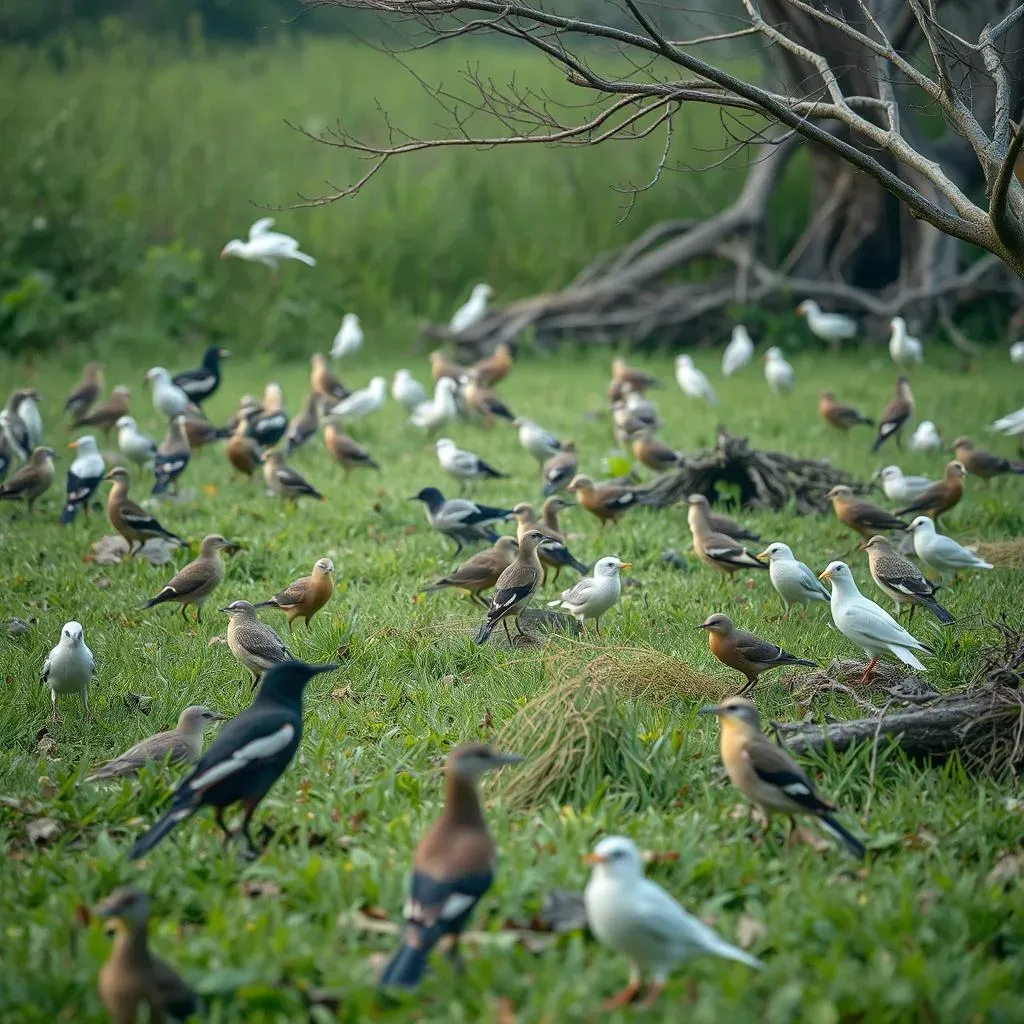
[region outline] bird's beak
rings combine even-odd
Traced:
[[[527,759],[524,756],[512,753],[499,753],[494,756],[494,759],[499,766],[510,765],[521,763]]]
[[[818,576],[819,580],[829,579],[831,581],[832,577],[830,570],[826,569]]]
[[[73,441],[67,444],[67,448],[72,450],[78,448],[79,442],[77,441]]]
[[[220,358],[230,358],[231,354],[230,350],[224,348],[220,348],[218,353]]]
[[[227,253],[227,246],[225,246],[221,251],[219,255],[219,259],[224,259],[226,257]]]
[[[606,858],[603,856],[596,853],[588,853],[583,856],[582,859],[584,863],[592,866],[606,863]]]
[[[228,716],[222,713],[214,711],[212,714],[212,720],[217,721],[223,721],[228,720],[230,716]]]
[[[229,610],[227,606],[225,606],[220,608],[217,610],[223,613],[228,613],[228,609]]]
[[[243,549],[241,543],[232,542],[228,542],[223,547],[226,552],[233,555]]]
[[[620,570],[624,569],[628,569],[632,568],[632,562],[620,562],[619,566]]]
[[[704,705],[699,709],[698,714],[701,715],[717,715],[721,714],[722,710],[721,706],[717,705]]]
[[[765,550],[755,556],[758,560],[762,560],[769,557],[769,551]]]
[[[696,630],[703,630],[708,628],[708,624],[705,622],[695,627]]]

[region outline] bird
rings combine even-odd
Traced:
[[[21,419],[10,409],[6,407],[0,411],[0,440],[3,444],[6,451],[14,455],[22,462],[26,462],[31,452],[28,429]]]
[[[111,953],[100,969],[97,981],[100,998],[113,1024],[135,1024],[140,1020],[147,1020],[155,1024],[162,1024],[168,1017],[183,1021],[190,1018],[200,1010],[200,1000],[196,994],[168,963],[151,953],[148,941],[148,927],[151,910],[148,896],[135,886],[125,886],[117,889],[93,908],[92,913],[98,918],[115,921],[116,933]],[[145,1016],[140,1016],[141,1007],[146,1007]]]
[[[461,387],[460,396],[466,408],[480,417],[484,426],[489,428],[496,417],[512,422],[516,419],[515,415],[497,395],[493,390],[478,383],[471,377],[465,377],[460,383]]]
[[[792,390],[796,381],[795,372],[792,366],[785,358],[780,348],[773,346],[766,351],[764,358],[765,364],[764,373],[765,379],[771,391],[776,395],[780,395]]]
[[[758,710],[753,701],[734,695],[718,705],[708,705],[701,708],[698,714],[718,716],[720,724],[720,754],[730,782],[770,821],[773,814],[786,814],[793,821],[796,815],[810,815],[816,818],[828,832],[843,843],[851,853],[860,858],[866,855],[865,845],[835,819],[836,807],[822,797],[809,777],[786,750],[767,739],[761,731]]]
[[[910,446],[913,451],[935,451],[941,448],[942,442],[935,424],[928,419],[919,424],[911,438]]]
[[[993,565],[973,553],[948,536],[937,533],[934,522],[926,516],[921,515],[912,520],[906,530],[912,533],[915,553],[923,563],[937,573],[943,581],[955,577],[958,572],[971,569],[994,569]]]
[[[582,575],[589,573],[589,567],[576,559],[568,548],[564,534],[555,526],[538,523],[532,506],[528,503],[518,503],[512,510],[518,524],[517,536],[520,541],[527,530],[536,529],[544,535],[544,539],[538,548],[538,557],[542,566],[542,585],[547,581],[547,567],[555,569],[554,581],[558,578],[562,567],[570,566]],[[557,520],[557,507],[564,507],[564,501],[557,505],[549,500],[545,504],[549,508],[551,516]]]
[[[411,413],[415,408],[427,400],[427,394],[422,384],[412,376],[409,370],[403,368],[396,371],[392,381],[391,393],[394,400],[398,402],[404,408],[407,413]]]
[[[693,494],[688,497],[688,503],[701,506],[703,510],[703,515],[712,531],[719,533],[738,541],[746,540],[759,541],[760,536],[725,514],[712,510],[706,497],[701,494]]]
[[[991,425],[990,429],[1008,436],[1018,436],[1018,443],[1022,451],[1024,451],[1024,431],[1024,408],[1015,411],[994,421]]]
[[[44,446],[38,446],[33,450],[28,462],[13,474],[11,478],[0,485],[0,500],[24,500],[30,514],[36,500],[48,490],[54,481],[55,473],[53,461],[56,456],[54,449]]]
[[[723,353],[721,371],[724,377],[728,377],[738,372],[751,362],[754,352],[754,345],[744,324],[735,324],[732,329],[731,338]]]
[[[27,437],[27,444],[29,452],[42,444],[44,429],[42,419],[38,405],[40,398],[39,392],[30,388],[16,390],[11,397],[11,403],[14,415],[20,420],[24,427]]]
[[[1024,341],[1019,341],[1010,346],[1009,355],[1011,363],[1015,365],[1019,365],[1024,364]]]
[[[107,434],[115,428],[118,420],[129,413],[129,400],[131,393],[128,387],[119,385],[113,389],[109,398],[105,401],[91,407],[74,418],[70,428],[95,427]]]
[[[1,428],[0,430],[0,483],[5,479],[14,458],[8,442]]]
[[[503,625],[508,642],[511,646],[512,638],[508,628],[507,618],[514,617],[519,636],[525,636],[519,621],[522,613],[530,603],[541,581],[542,569],[536,550],[544,539],[544,534],[535,529],[529,529],[519,537],[519,546],[514,559],[498,578],[485,619],[475,637],[475,642],[479,645],[485,644],[499,622]]]
[[[313,390],[309,395],[302,411],[292,418],[288,425],[285,436],[285,447],[286,455],[290,455],[296,450],[307,443],[318,431],[320,423],[320,408],[322,396]]]
[[[66,500],[61,519],[63,526],[72,522],[80,508],[89,514],[88,502],[102,480],[105,472],[105,462],[97,447],[95,439],[90,435],[83,435],[68,445],[69,449],[75,450],[76,454],[67,472],[66,489]]]
[[[310,266],[316,266],[316,260],[311,256],[301,251],[297,240],[291,236],[271,230],[275,222],[273,218],[259,218],[250,227],[247,240],[233,239],[226,243],[219,254],[221,259],[231,256],[250,262],[259,262],[273,271],[277,271],[280,261],[296,260]]]
[[[154,483],[151,494],[158,496],[167,492],[169,488],[173,494],[178,494],[178,480],[187,468],[191,457],[191,450],[185,430],[186,416],[181,415],[173,417],[169,424],[167,435],[159,444],[154,462]]]
[[[910,503],[896,511],[896,515],[924,514],[931,516],[937,525],[940,516],[951,510],[961,501],[964,491],[964,477],[968,474],[960,460],[952,460],[946,466],[943,479],[934,483],[924,490]]]
[[[231,437],[232,429],[217,427],[202,415],[188,414],[183,417],[182,427],[191,452],[195,452],[213,443]]]
[[[451,539],[456,545],[455,556],[459,554],[465,545],[482,542],[493,543],[498,539],[492,525],[513,518],[512,510],[481,505],[467,499],[446,499],[439,489],[427,486],[410,498],[424,503],[427,518],[431,527]]]
[[[504,569],[512,562],[518,549],[518,539],[510,536],[500,536],[492,547],[472,555],[452,572],[426,587],[422,592],[429,593],[452,587],[467,590],[472,600],[485,608],[489,608],[489,602],[482,597],[482,592],[493,587]]]
[[[351,393],[329,367],[326,359],[322,353],[316,352],[311,357],[311,364],[310,383],[312,392],[324,399],[337,402],[347,398]]]
[[[275,446],[284,437],[287,430],[289,419],[283,403],[283,393],[280,385],[275,382],[271,382],[266,385],[262,403],[253,409],[248,419],[248,434],[264,448]]]
[[[331,358],[340,359],[350,356],[362,348],[364,341],[364,335],[359,316],[350,312],[344,314],[337,332],[334,338],[330,352]]]
[[[731,578],[735,572],[747,569],[768,570],[768,566],[753,556],[749,551],[730,536],[714,530],[709,521],[707,499],[702,495],[690,495],[688,499],[688,523],[692,536],[695,553],[704,563]]]
[[[559,525],[558,514],[567,508],[574,507],[576,503],[555,495],[547,498],[544,502],[541,509],[541,522],[543,526],[564,538],[565,534]]]
[[[106,508],[110,523],[129,545],[128,558],[132,557],[135,553],[143,548],[148,539],[158,538],[183,547],[187,544],[182,538],[163,527],[153,515],[128,498],[130,478],[127,468],[116,466],[105,475],[104,480],[113,484],[109,493]]]
[[[769,577],[774,588],[784,603],[784,616],[788,617],[791,605],[796,604],[808,605],[818,601],[830,602],[830,593],[806,564],[796,559],[789,545],[782,542],[774,542],[756,556],[760,559],[769,559]]]
[[[118,432],[118,449],[125,458],[137,466],[144,467],[153,464],[157,453],[157,443],[139,430],[136,420],[130,416],[123,416],[117,420],[115,425]]]
[[[609,519],[614,523],[629,510],[643,503],[643,493],[635,488],[611,483],[596,483],[588,476],[579,473],[569,484],[567,489],[577,496],[582,507],[597,518],[602,527]]]
[[[622,398],[629,390],[643,393],[652,388],[659,388],[663,386],[655,376],[640,369],[629,366],[623,358],[615,357],[612,361],[612,379],[622,387]]]
[[[455,396],[458,382],[449,377],[442,377],[436,381],[433,399],[422,402],[414,408],[409,417],[409,422],[415,426],[433,432],[457,417],[458,411]]]
[[[462,333],[475,325],[487,315],[488,301],[493,296],[493,289],[489,284],[479,283],[474,286],[467,302],[458,308],[449,322],[449,330],[454,333]]]
[[[248,478],[252,477],[263,463],[263,456],[261,446],[249,433],[250,418],[240,418],[225,448],[226,457],[234,470],[241,473]]]
[[[909,379],[905,376],[900,376],[897,381],[895,397],[888,403],[882,413],[878,423],[876,438],[870,451],[875,452],[891,437],[895,437],[897,446],[901,448],[901,436],[903,428],[913,415],[915,410],[914,397],[909,384]]]
[[[334,591],[333,573],[335,568],[332,559],[323,556],[315,562],[310,575],[298,578],[287,587],[267,600],[255,604],[255,608],[273,607],[285,612],[289,633],[292,633],[293,623],[296,618],[303,618],[308,631],[312,619],[321,608],[329,601]]]
[[[164,367],[152,367],[145,375],[145,380],[151,385],[153,406],[161,416],[170,419],[180,416],[197,408],[184,390],[172,382],[169,372]]]
[[[75,620],[64,623],[60,639],[56,646],[52,648],[44,661],[40,675],[41,681],[50,688],[51,696],[51,722],[55,723],[61,720],[57,705],[57,696],[76,693],[80,696],[85,713],[89,716],[88,689],[96,672],[96,663],[92,652],[85,642],[83,626]]]
[[[435,444],[436,455],[441,468],[460,482],[461,491],[465,491],[467,483],[483,479],[507,479],[508,475],[497,470],[475,453],[459,449],[450,438],[439,438]]]
[[[950,448],[967,473],[987,482],[996,476],[1006,474],[1019,475],[1024,474],[1024,461],[1010,459],[976,447],[969,436],[960,435],[952,443]]]
[[[706,375],[696,367],[691,356],[685,354],[681,354],[676,357],[675,364],[675,377],[680,390],[687,396],[705,401],[711,405],[717,404],[717,395]]]
[[[230,617],[226,636],[227,646],[238,662],[252,674],[254,686],[258,684],[265,673],[273,666],[294,658],[276,632],[259,619],[253,604],[244,600],[236,600],[219,610]]]
[[[452,940],[449,956],[457,957],[457,942],[472,913],[493,882],[497,865],[495,844],[488,831],[478,793],[479,779],[488,771],[523,762],[524,758],[516,754],[496,752],[486,744],[474,743],[455,748],[446,761],[444,810],[419,842],[413,858],[409,896],[405,902],[402,941],[381,974],[379,984],[383,987],[412,989],[417,986],[426,971],[431,950],[446,936]]]
[[[805,317],[809,328],[814,335],[828,344],[834,349],[840,349],[842,341],[854,338],[858,330],[857,322],[850,317],[840,314],[822,311],[819,305],[814,300],[805,300],[796,307],[796,314]]]
[[[601,637],[599,625],[601,617],[617,603],[621,595],[621,585],[620,570],[632,568],[632,563],[623,561],[616,556],[604,556],[595,563],[592,576],[586,576],[561,594],[559,598],[549,602],[548,605],[566,611],[576,619],[585,630],[585,619],[594,619],[596,634]]]
[[[513,426],[518,427],[518,438],[520,446],[534,457],[542,464],[562,449],[562,443],[555,435],[541,427],[531,419],[524,417],[517,417],[513,422]]]
[[[736,627],[728,615],[717,613],[709,616],[698,628],[707,631],[710,651],[718,661],[744,675],[747,681],[740,691],[741,695],[754,687],[761,673],[777,667],[788,666],[818,667],[816,662],[794,656],[779,646],[764,640],[751,632]]]
[[[268,670],[251,705],[227,722],[192,770],[181,782],[172,794],[170,807],[152,827],[134,843],[128,858],[135,861],[150,851],[179,824],[189,818],[204,806],[213,806],[216,823],[223,833],[225,845],[239,834],[245,839],[248,855],[253,858],[258,852],[249,831],[250,822],[259,804],[291,762],[300,745],[303,727],[303,693],[310,680],[319,674],[334,671],[338,665],[285,661]],[[245,809],[241,824],[234,834],[228,828],[222,817],[226,808],[240,801]]]
[[[542,496],[547,497],[565,490],[578,470],[579,456],[575,443],[571,440],[562,441],[561,450],[552,455],[542,466],[542,475],[543,481]]]
[[[894,615],[898,618],[902,605],[909,605],[911,620],[916,606],[924,607],[932,613],[942,624],[952,623],[955,619],[934,597],[937,587],[925,577],[914,563],[894,550],[886,537],[877,534],[869,540],[865,547],[868,553],[871,576],[877,586],[895,602]]]
[[[661,422],[655,417],[653,421],[650,416],[641,411],[639,415],[631,409],[625,399],[614,402],[611,407],[613,430],[616,441],[623,446],[631,445],[635,438],[657,430]]]
[[[217,345],[212,345],[205,350],[201,364],[198,368],[178,373],[171,378],[173,384],[182,390],[195,405],[200,405],[214,394],[219,388],[221,381],[220,361],[231,356],[230,350]]]
[[[860,593],[849,567],[842,561],[832,561],[821,574],[820,578],[829,580],[832,586],[831,603],[832,618],[837,629],[853,643],[863,649],[870,660],[858,683],[867,684],[881,655],[888,652],[908,666],[922,672],[927,671],[914,652],[933,654],[932,649],[915,638],[881,607]]]
[[[889,353],[894,363],[902,368],[910,364],[918,365],[923,363],[923,347],[920,341],[907,333],[906,323],[903,317],[896,316],[890,320],[890,330]]]
[[[641,853],[633,841],[623,836],[610,836],[601,840],[584,859],[593,869],[584,891],[584,906],[589,929],[601,944],[625,957],[630,965],[629,982],[623,990],[604,1004],[603,1010],[611,1011],[629,1004],[640,994],[645,976],[650,976],[651,984],[642,1006],[649,1007],[656,1002],[674,968],[696,957],[708,955],[739,962],[757,970],[765,967],[761,961],[726,941],[708,926],[690,914],[665,890],[645,877]]]
[[[648,398],[645,394],[638,391],[628,390],[625,394],[623,400],[631,418],[639,423],[646,429],[656,431],[662,426],[655,402]]]
[[[846,526],[857,533],[865,542],[878,532],[905,529],[906,522],[872,502],[855,497],[852,488],[846,485],[836,485],[825,495],[825,499],[831,502],[837,519]]]
[[[202,705],[191,705],[181,712],[174,728],[159,732],[139,742],[120,755],[105,763],[85,779],[86,783],[135,775],[146,765],[178,765],[196,762],[202,750],[204,731],[214,723],[226,720],[227,716]]]
[[[635,459],[642,464],[655,472],[665,472],[679,467],[685,464],[685,455],[680,451],[674,450],[668,445],[653,436],[650,431],[645,431],[632,438],[632,450]]]
[[[919,476],[905,476],[899,466],[891,465],[883,468],[874,475],[881,477],[883,493],[891,501],[904,503],[915,500],[920,494],[934,483],[930,478]]]
[[[266,451],[263,457],[263,475],[268,488],[275,495],[287,501],[295,502],[302,497],[309,497],[322,501],[327,500],[317,489],[310,484],[302,474],[286,463],[284,453],[279,449],[274,448]]]
[[[818,407],[819,415],[829,424],[845,434],[852,427],[862,424],[874,426],[874,420],[864,415],[852,406],[838,402],[835,391],[830,390],[821,391]]]
[[[217,534],[205,536],[201,544],[199,556],[176,573],[168,583],[142,607],[148,608],[167,602],[175,602],[181,604],[181,614],[185,618],[188,605],[193,604],[196,608],[196,621],[201,623],[201,607],[224,578],[224,568],[220,552],[233,553],[240,549],[238,545]]]
[[[64,407],[64,413],[74,418],[86,411],[98,398],[102,391],[104,378],[101,364],[97,362],[89,362],[84,368],[80,381],[67,397]]]
[[[325,447],[332,458],[341,465],[346,476],[352,469],[369,468],[380,472],[380,467],[371,456],[369,452],[341,430],[334,422],[329,421],[325,424],[324,436]]]
[[[485,388],[492,387],[506,378],[512,367],[512,355],[509,346],[503,342],[499,342],[495,347],[492,353],[473,364],[470,369],[469,376],[472,381]]]
[[[446,377],[457,383],[468,376],[468,369],[448,358],[442,350],[434,350],[428,355],[431,369],[431,375],[435,383]]]

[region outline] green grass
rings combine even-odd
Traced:
[[[439,808],[438,763],[453,744],[499,732],[525,702],[601,655],[621,648],[657,652],[707,675],[710,694],[737,682],[711,659],[696,625],[715,609],[821,663],[858,654],[828,623],[827,607],[784,623],[765,574],[727,589],[691,558],[685,573],[662,564],[661,551],[688,547],[684,510],[638,511],[604,533],[579,509],[566,516],[575,549],[587,562],[612,551],[633,562],[636,582],[605,622],[605,640],[550,638],[543,651],[471,644],[480,612],[451,593],[415,599],[416,590],[450,565],[450,546],[425,528],[421,507],[405,498],[440,477],[428,445],[391,406],[357,432],[385,469],[382,475],[356,474],[347,484],[316,442],[294,459],[330,499],[291,513],[254,486],[230,482],[221,452],[206,450],[187,472],[195,503],[161,508],[163,522],[194,540],[213,530],[244,542],[200,627],[184,623],[174,609],[139,610],[171,572],[139,563],[99,568],[83,560],[91,542],[111,531],[100,515],[61,530],[55,492],[34,520],[0,505],[0,614],[35,620],[28,636],[0,639],[0,790],[30,803],[62,823],[55,843],[30,848],[22,815],[0,805],[0,916],[2,1017],[22,1022],[103,1020],[93,983],[109,945],[98,923],[77,924],[75,911],[133,880],[152,892],[157,913],[152,942],[202,990],[235,993],[215,1000],[212,1021],[300,1020],[295,985],[340,990],[345,1020],[497,1021],[506,996],[523,1021],[586,1019],[625,980],[626,964],[576,934],[536,955],[518,947],[474,954],[461,980],[440,963],[418,998],[393,1009],[376,1005],[372,957],[392,944],[338,925],[339,916],[369,904],[399,915],[411,849]],[[719,769],[716,727],[695,716],[700,696],[655,687],[649,695],[621,696],[608,709],[608,727],[621,738],[556,802],[525,813],[496,797],[504,783],[491,779],[488,817],[502,853],[499,878],[476,921],[484,929],[531,917],[551,887],[582,888],[586,875],[579,858],[601,834],[627,832],[647,849],[679,851],[679,860],[652,873],[691,909],[734,938],[742,915],[765,925],[753,950],[769,964],[759,976],[738,965],[701,960],[676,974],[654,1019],[669,1021],[1017,1021],[1024,974],[1024,898],[1016,881],[1007,889],[985,880],[1001,852],[1020,843],[1021,818],[1013,787],[969,776],[955,764],[928,768],[883,751],[871,783],[867,750],[810,765],[855,831],[868,836],[878,858],[862,869],[841,852],[754,842]],[[225,647],[207,645],[227,624],[215,608],[231,599],[265,597],[327,554],[335,560],[340,587],[309,633],[297,629],[292,650],[309,661],[341,658],[341,670],[310,685],[302,753],[257,814],[277,832],[263,858],[249,866],[222,852],[208,814],[181,827],[139,866],[126,861],[128,845],[158,813],[170,780],[154,776],[101,788],[78,785],[91,766],[172,721],[182,706],[199,700],[235,714],[249,701],[248,685]],[[668,440],[687,449],[710,442],[718,418],[764,447],[830,458],[862,477],[898,456],[869,457],[867,432],[843,438],[820,425],[813,408],[818,388],[836,385],[845,399],[877,412],[887,399],[894,374],[879,354],[797,358],[798,388],[785,402],[768,398],[756,366],[721,386],[717,412],[680,397],[667,358],[646,361],[670,386],[657,394]],[[524,358],[502,390],[507,402],[581,444],[583,467],[598,476],[610,445],[609,421],[585,415],[602,407],[605,358]],[[949,438],[1020,405],[1022,388],[1000,356],[962,377],[951,358],[935,351],[914,381],[921,409]],[[929,678],[942,689],[962,685],[976,672],[986,616],[1020,622],[1020,573],[1000,571],[969,578],[943,595],[962,622],[941,645]],[[61,725],[48,727],[49,697],[37,673],[64,620],[79,618],[99,664],[89,722],[69,698]],[[984,489],[968,479],[968,495],[948,526],[960,539],[1013,537],[1024,529],[1018,480]],[[479,489],[481,498],[510,504],[538,493],[535,467],[506,426],[487,432],[459,424],[451,434],[514,476]],[[766,540],[783,539],[818,570],[852,543],[830,516],[744,515]],[[260,358],[232,361],[210,413],[224,419],[241,393],[278,378],[293,410],[304,394],[306,367]],[[51,442],[61,437],[54,413],[78,368],[64,361],[40,367],[0,365],[3,380],[34,383],[45,392]],[[785,720],[799,714],[786,688],[770,675],[757,692],[764,716]],[[345,369],[350,384],[396,367],[370,355]],[[136,360],[109,365],[108,381],[139,385],[144,366]],[[939,473],[944,455],[900,456],[905,471]],[[854,714],[850,703],[834,695],[815,702],[813,716]],[[147,396],[134,402],[143,427],[159,430]],[[125,704],[129,692],[154,698],[147,716]],[[273,881],[280,891],[259,899],[245,893],[257,881]],[[852,557],[857,581],[873,596],[864,558]],[[935,641],[937,628],[918,616],[914,631]],[[603,778],[611,766],[629,765],[629,778]],[[55,746],[43,753],[36,744],[43,728]]]

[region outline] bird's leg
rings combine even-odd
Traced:
[[[560,565],[555,567],[555,573],[552,579],[552,583],[556,583],[560,574],[561,568]],[[542,583],[543,586],[543,580]]]
[[[196,623],[202,623],[201,611],[202,603],[197,601],[196,606],[197,611],[196,614]]]
[[[228,845],[234,837],[224,820],[224,809],[221,807],[214,807],[214,817],[216,823],[223,833],[222,838],[222,846],[226,849]]]
[[[598,637],[602,637],[599,626],[599,616],[595,620],[595,629]]]
[[[665,986],[665,980],[655,979],[651,984],[647,994],[640,1004],[641,1007],[646,1009],[652,1007],[661,994]]]
[[[522,628],[519,615],[515,615],[515,625],[519,636],[530,638],[528,634]]]
[[[51,723],[54,724],[61,722],[61,717],[57,707],[56,695],[54,691],[51,690]]]
[[[477,603],[486,609],[489,608],[489,602],[484,599],[481,595],[479,591],[472,593],[471,598]]]
[[[742,696],[754,687],[758,680],[758,675],[747,675],[747,681],[738,694],[738,696]]]
[[[540,587],[544,587],[546,585],[547,573],[547,567],[542,564],[542,575]]]
[[[501,619],[503,626],[506,633],[507,641],[510,646],[512,645],[512,638],[508,626],[507,622],[505,618]]]
[[[908,618],[908,624],[912,623],[914,615],[916,608],[916,604],[911,602],[910,607],[910,612]]]
[[[253,860],[257,858],[260,852],[253,840],[249,830],[250,823],[258,804],[258,800],[248,800],[242,802],[245,808],[245,812],[240,826],[239,831],[246,841],[246,859]]]
[[[180,614],[187,622],[187,609],[188,605],[186,603],[182,603],[180,607]]]
[[[638,971],[631,969],[628,985],[616,995],[602,1005],[602,1009],[606,1012],[610,1012],[630,1004],[639,994],[642,984],[642,980]]]
[[[870,660],[864,673],[857,681],[857,685],[864,685],[868,682],[875,667],[878,661],[878,656],[874,656]]]

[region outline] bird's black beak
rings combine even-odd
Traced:
[[[698,711],[698,715],[718,715],[722,709],[717,705],[703,705]]]

